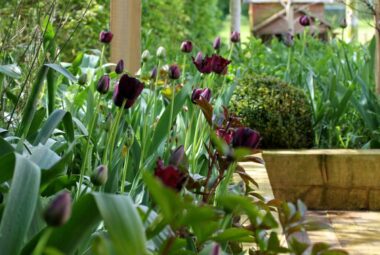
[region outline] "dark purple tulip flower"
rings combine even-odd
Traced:
[[[108,92],[110,85],[110,79],[109,75],[103,75],[99,80],[97,84],[97,86],[96,88],[98,92],[102,94],[106,94]]]
[[[164,185],[175,190],[180,191],[185,181],[185,177],[183,173],[175,166],[171,165],[165,167],[161,159],[158,159],[154,174],[155,176],[159,178]]]
[[[212,72],[212,58],[211,58],[207,56],[204,59],[201,52],[199,52],[196,57],[197,58],[192,57],[193,61],[194,64],[199,72],[206,74],[208,74]]]
[[[113,95],[113,99],[116,106],[121,107],[124,101],[127,100],[124,108],[127,109],[131,107],[141,93],[144,87],[144,84],[137,79],[132,77],[130,77],[126,74],[124,74],[120,79],[119,83],[115,86],[115,89]]]
[[[96,168],[91,177],[91,181],[95,186],[99,186],[103,185],[107,182],[108,176],[108,169],[106,165],[101,165]]]
[[[240,42],[240,33],[237,31],[233,31],[231,34],[230,39],[232,43],[236,43]]]
[[[169,77],[169,78],[174,80],[178,79],[181,75],[181,72],[179,66],[175,64],[174,64],[169,67],[169,73],[168,71]]]
[[[304,26],[305,27],[310,26],[311,20],[310,22],[310,18],[306,15],[304,15],[300,17],[299,20],[300,25]]]
[[[184,41],[181,45],[181,51],[185,53],[189,53],[192,52],[193,46],[191,41],[188,40]]]
[[[243,127],[236,129],[234,133],[232,144],[234,148],[241,147],[243,147],[255,149],[259,146],[260,141],[260,137],[259,133],[249,128]]]
[[[218,55],[214,54],[211,59],[211,62],[212,70],[214,73],[221,74],[223,75],[227,73],[227,67],[231,62],[231,61],[224,58]]]
[[[208,88],[202,89],[198,88],[200,89],[194,89],[192,93],[191,100],[194,104],[196,104],[196,100],[198,100],[202,97],[203,98],[209,102],[211,98],[211,90]]]
[[[213,44],[213,48],[216,50],[219,50],[221,46],[221,39],[218,35],[218,37],[216,37]]]
[[[124,62],[121,58],[117,64],[115,70],[116,73],[119,74],[123,73],[124,69]]]
[[[99,34],[99,38],[100,42],[107,44],[108,44],[112,41],[113,35],[113,33],[109,31],[105,31],[107,30],[103,31]]]
[[[46,222],[49,226],[57,227],[62,225],[66,223],[70,217],[72,205],[71,204],[71,197],[69,192],[65,191],[56,196],[51,202],[45,210],[43,216]]]

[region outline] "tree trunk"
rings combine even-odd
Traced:
[[[376,13],[375,18],[375,22],[376,42],[376,63],[375,68],[376,86],[376,90],[377,94],[380,94],[380,0],[376,0],[375,11]]]
[[[114,35],[111,45],[111,61],[116,64],[120,59],[124,59],[126,70],[134,75],[140,68],[141,46],[141,0],[111,0],[111,30]]]
[[[240,33],[241,12],[241,0],[230,0],[230,5],[231,23],[231,33],[235,31],[239,32]]]

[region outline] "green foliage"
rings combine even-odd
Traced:
[[[259,131],[262,137],[262,148],[278,149],[281,148],[309,148],[313,146],[313,134],[311,110],[306,97],[303,91],[272,77],[255,75],[251,73],[246,73],[241,79],[232,99],[232,108],[238,116],[243,117],[243,122],[250,127]]]

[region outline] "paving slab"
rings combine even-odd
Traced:
[[[380,212],[370,211],[346,211],[324,210],[318,211],[308,211],[306,217],[310,220],[322,223],[326,227],[320,230],[310,230],[305,233],[295,236],[300,240],[313,243],[320,242],[326,242],[337,248],[343,249],[353,255],[380,255]],[[253,179],[258,183],[259,187],[258,192],[268,200],[274,198],[273,192],[265,166],[260,164],[248,162],[239,163]]]

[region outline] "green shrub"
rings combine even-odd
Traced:
[[[242,119],[243,123],[259,131],[262,137],[262,142],[261,147],[268,149],[293,148],[309,148],[313,146],[313,139],[312,116],[310,107],[308,103],[307,98],[303,91],[272,77],[255,75],[251,73],[247,73],[241,79],[232,99],[232,108]]]

